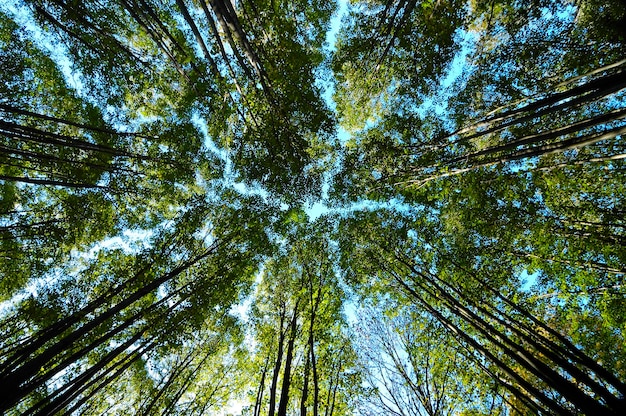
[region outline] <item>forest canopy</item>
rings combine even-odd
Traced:
[[[489,415],[626,415],[626,94],[626,3],[621,0],[422,0],[160,0],[7,0],[0,9],[0,415],[398,415],[402,416]]]

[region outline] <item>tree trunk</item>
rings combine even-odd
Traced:
[[[291,370],[293,357],[294,345],[296,339],[297,331],[298,305],[299,299],[294,307],[293,314],[290,326],[291,333],[288,343],[286,359],[281,391],[281,395],[278,409],[277,416],[286,416],[289,395],[289,391],[291,380]]]
[[[265,384],[265,380],[269,364],[270,357],[270,353],[268,350],[268,354],[265,360],[265,363],[263,368],[262,375],[256,397],[255,402],[254,410],[253,412],[253,416],[260,416],[260,412],[262,407],[262,401],[264,390]]]
[[[470,325],[486,339],[490,345],[499,349],[507,356],[516,362],[527,371],[536,376],[584,412],[588,414],[610,413],[618,414],[624,402],[612,394],[594,379],[553,350],[555,344],[544,338],[539,339],[539,333],[534,337],[514,325],[514,321],[507,322],[477,304],[472,305],[486,317],[481,317],[470,309],[461,304],[461,300],[469,301],[461,292],[435,276],[430,277],[425,273],[420,272],[408,262],[398,257],[399,261],[409,268],[417,276],[412,282],[426,293],[441,302],[452,313]],[[491,319],[507,328],[538,351],[556,367],[560,367],[573,378],[589,387],[605,401],[606,406],[588,395],[569,379],[538,358],[518,341],[512,340],[508,335],[494,327],[485,319]],[[476,340],[468,336],[464,339],[493,362],[497,361],[499,367],[506,365],[493,354],[480,345]],[[449,329],[456,333],[462,331],[447,318],[434,310],[429,304],[429,312],[444,322]],[[505,372],[528,391],[528,383],[512,371],[509,366]],[[546,405],[553,406],[544,394],[534,389],[533,395]],[[402,279],[389,270],[406,290],[411,288]],[[411,294],[420,299],[422,304],[429,303],[411,289]],[[451,288],[460,298],[458,299],[447,292]],[[439,285],[444,283],[448,289]]]
[[[36,343],[28,345],[21,351],[17,352],[10,358],[3,363],[5,367],[1,373],[0,389],[7,393],[4,400],[0,401],[0,409],[7,409],[19,401],[24,395],[26,390],[31,390],[36,387],[29,383],[29,387],[25,389],[25,384],[53,359],[63,352],[67,350],[77,341],[124,309],[156,289],[163,283],[170,280],[183,272],[212,253],[214,249],[209,249],[204,253],[187,262],[141,288],[114,306],[89,321],[79,328],[45,349],[32,359],[30,354],[40,348],[46,340],[51,339],[58,334],[62,334],[62,329],[48,334]],[[97,305],[92,305],[90,309],[96,310]],[[83,311],[79,316],[87,313]]]
[[[310,351],[307,351],[306,355],[306,359],[304,369],[303,383],[302,392],[300,403],[300,416],[306,416],[307,412],[308,389],[310,368]]]
[[[276,359],[273,371],[272,383],[271,383],[269,395],[269,403],[268,416],[274,416],[275,412],[276,392],[280,370],[282,366],[282,360],[284,339],[285,335],[286,329],[283,329],[284,323],[286,316],[286,305],[283,303],[281,306],[278,348]]]

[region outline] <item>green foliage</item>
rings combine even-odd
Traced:
[[[0,380],[1,414],[158,414],[197,415],[233,412],[255,416],[384,414],[429,415],[623,414],[626,410],[625,190],[626,65],[623,59],[626,9],[621,1],[510,1],[356,0],[347,5],[327,1],[131,0],[104,1],[16,0],[0,6]],[[333,18],[342,20],[334,46],[326,42]],[[329,209],[320,218],[306,208],[321,203]]]

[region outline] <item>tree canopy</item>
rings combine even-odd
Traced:
[[[626,4],[619,0],[448,1],[420,0],[281,1],[277,0],[10,0],[0,6],[0,414],[7,415],[363,415],[437,416],[452,415],[621,415],[626,413],[626,93]]]

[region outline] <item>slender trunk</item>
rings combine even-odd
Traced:
[[[319,376],[317,366],[317,361],[313,345],[310,345],[311,351],[310,349],[312,367],[313,383],[314,391],[313,389],[314,394],[313,399],[313,416],[318,416],[319,412],[319,406],[320,402],[319,397],[320,393],[319,380]]]
[[[559,415],[566,416],[571,416],[571,413],[545,394],[531,383],[527,381],[515,371],[487,349],[474,338],[461,329],[432,306],[429,302],[425,300],[401,278],[391,271],[390,271],[396,282],[434,317],[446,327],[457,339],[462,340],[474,350],[482,355],[496,366],[506,375],[512,380],[517,383],[533,397],[542,403],[547,408]],[[381,266],[387,269],[382,263]]]
[[[138,331],[135,335],[117,347],[107,354],[94,365],[74,379],[67,385],[53,393],[54,398],[50,401],[50,396],[29,409],[28,414],[40,416],[54,414],[59,411],[77,395],[81,392],[90,379],[122,353],[142,337],[142,331]],[[62,394],[57,394],[61,390],[65,390]]]
[[[184,55],[186,55],[185,49],[171,33],[168,28],[163,22],[158,14],[154,10],[152,5],[147,3],[147,0],[128,0],[129,1],[133,1],[135,4],[135,8],[147,14],[148,19],[144,20],[149,23],[151,27],[155,28],[155,34],[160,30],[165,36],[174,46],[178,51]],[[156,23],[156,28],[152,25]],[[137,5],[137,1],[140,3]]]
[[[223,30],[224,35],[226,36],[226,40],[231,47],[233,53],[239,65],[250,81],[255,81],[254,77],[250,71],[246,63],[240,53],[234,38],[234,33],[236,29],[230,20],[231,18],[221,2],[213,0],[209,0],[210,2],[211,8]]]
[[[535,331],[524,330],[519,324],[515,318],[509,316],[505,313],[493,308],[499,314],[503,315],[506,319],[500,317],[489,311],[479,303],[472,300],[461,291],[450,284],[434,275],[430,278],[421,273],[411,266],[413,272],[426,279],[430,280],[438,293],[443,295],[449,300],[449,304],[454,303],[454,307],[464,309],[464,314],[471,315],[469,319],[475,322],[481,322],[490,334],[499,334],[498,337],[504,341],[508,348],[520,355],[523,346],[519,341],[509,340],[509,337],[502,332],[497,330],[489,323],[468,308],[462,306],[458,299],[464,300],[489,319],[495,321],[527,343],[543,356],[572,376],[577,382],[585,384],[606,401],[612,408],[620,405],[615,396],[588,374],[563,357],[570,355],[559,346],[544,337],[539,336]],[[561,375],[554,371],[542,361],[535,358],[535,353],[525,352],[528,357],[527,361],[534,368],[544,368],[542,375],[546,376],[550,374],[558,379]],[[436,279],[439,283],[444,285],[458,295],[456,297],[448,296],[446,290],[431,279]],[[568,386],[569,380],[557,380],[557,385]]]
[[[101,307],[128,288],[131,284],[138,281],[144,277],[151,267],[151,263],[147,263],[136,274],[121,284],[108,290],[81,309],[45,328],[23,340],[23,347],[17,351],[3,362],[3,367],[0,371],[0,379],[8,374],[19,364],[36,351],[44,347],[46,343],[55,337],[61,335],[73,325],[79,323],[82,318],[96,311]],[[152,281],[148,285],[138,289],[128,297],[123,300],[120,310],[142,297],[163,283],[177,276],[214,252],[222,244],[217,242],[202,254],[201,254],[182,264],[160,278]],[[155,254],[157,257],[163,255],[168,246],[166,244],[161,251]],[[109,313],[102,321],[113,315]],[[224,238],[222,243],[228,239]]]
[[[98,55],[102,52],[93,46],[93,42],[88,41],[82,36],[72,30],[67,26],[62,23],[58,20],[42,7],[39,5],[34,5],[35,12],[41,16],[44,20],[51,24],[79,42],[88,50],[93,51]]]
[[[280,370],[282,366],[282,360],[284,339],[285,335],[286,329],[283,329],[284,323],[286,316],[286,305],[283,303],[281,306],[278,348],[276,359],[273,371],[272,382],[270,387],[269,398],[269,403],[268,416],[274,416],[275,412],[276,392]]]
[[[195,22],[191,16],[188,9],[185,4],[183,0],[176,0],[176,3],[184,18],[187,23],[190,27],[205,57],[209,63],[214,72],[216,76],[219,76],[219,70],[209,51],[203,38]]]
[[[620,69],[614,73],[597,78],[562,92],[556,93],[516,109],[505,111],[501,114],[488,117],[481,121],[472,125],[458,130],[447,136],[447,138],[498,123],[497,126],[489,128],[465,137],[460,140],[468,140],[486,134],[501,130],[512,125],[520,123],[567,108],[573,108],[581,104],[594,101],[617,92],[626,87],[626,70]]]
[[[488,318],[494,320],[522,338],[558,366],[562,368],[578,381],[585,384],[604,399],[608,407],[603,405],[583,392],[580,388],[544,362],[535,357],[534,354],[499,330],[468,308],[462,305],[458,299],[452,296],[433,279],[436,279],[453,289],[450,285],[435,276],[431,278],[420,272],[403,260],[397,258],[420,277],[413,280],[424,292],[444,303],[449,311],[469,324],[486,338],[490,344],[496,346],[508,356],[528,371],[547,383],[564,397],[585,412],[590,414],[606,412],[610,409],[617,412],[623,405],[622,401],[616,397],[587,374],[568,361],[563,359],[550,348],[554,345],[543,338],[543,344],[502,319],[497,317],[479,306],[473,305]],[[459,290],[454,291],[467,301]]]
[[[532,258],[547,262],[553,263],[557,263],[566,264],[569,266],[576,267],[583,269],[591,269],[600,271],[609,274],[626,274],[626,270],[617,269],[610,267],[606,264],[602,263],[589,261],[584,263],[576,262],[568,260],[559,259],[555,257],[544,257],[536,255],[530,253],[516,252],[512,252],[511,254],[517,257],[524,258]]]
[[[264,390],[265,384],[265,380],[267,373],[268,368],[271,354],[269,350],[265,361],[260,382],[255,401],[254,411],[253,412],[253,416],[260,416],[260,412],[262,407],[262,401]]]
[[[187,262],[141,288],[117,304],[86,323],[78,329],[72,332],[45,349],[34,358],[30,358],[31,353],[26,353],[22,351],[11,359],[7,360],[3,364],[11,364],[2,371],[2,379],[0,379],[0,387],[2,391],[7,392],[6,399],[0,402],[0,409],[10,407],[23,396],[21,387],[52,360],[84,336],[126,308],[158,288],[162,284],[177,276],[212,253],[212,248],[204,253]],[[39,348],[29,344],[25,350],[34,352]],[[53,333],[43,339],[54,337]]]
[[[95,395],[99,391],[113,382],[117,378],[127,370],[130,366],[144,355],[149,353],[156,345],[154,341],[146,344],[143,348],[136,349],[132,354],[127,357],[125,362],[121,362],[118,369],[108,377],[103,380],[102,379],[105,375],[114,370],[116,366],[111,367],[105,374],[92,380],[88,383],[85,383],[78,393],[79,394],[96,384],[100,382],[87,396],[83,397],[79,400],[67,410],[67,414],[73,414],[84,404],[90,401]],[[107,412],[102,413],[107,415]]]
[[[626,59],[616,62],[596,69],[581,75],[566,79],[553,87],[553,91],[567,86],[576,82],[593,76],[601,73],[610,71],[622,67],[626,64]],[[524,102],[539,97],[544,94],[535,94],[535,95],[521,99],[512,103],[508,103],[493,110],[486,114],[486,118],[492,117],[500,111],[504,110],[507,108],[515,107]],[[552,78],[553,79],[562,77],[559,75]]]
[[[230,381],[228,377],[228,373],[232,371],[234,364],[233,364],[225,368],[218,381],[216,382],[208,396],[200,409],[193,414],[204,415],[206,408],[212,405],[211,400],[215,395],[222,387],[226,388],[229,381]],[[199,371],[201,367],[199,366],[197,371]]]
[[[151,19],[146,20],[141,16],[140,16],[138,12],[142,8],[134,5],[125,0],[120,0],[125,9],[126,9],[133,18],[144,30],[152,39],[160,49],[164,52],[181,76],[190,82],[190,79],[168,46],[160,39],[160,35],[154,31],[157,30],[150,24]],[[177,42],[174,40],[174,45],[177,45],[181,49]],[[160,20],[157,16],[156,22],[160,22]]]
[[[285,362],[285,368],[283,376],[280,400],[278,409],[277,416],[286,416],[287,412],[287,407],[289,395],[289,391],[291,380],[291,371],[294,347],[297,333],[297,329],[298,307],[299,299],[294,306],[292,319],[290,325],[290,337],[288,342],[287,351]]]
[[[43,130],[34,127],[26,126],[0,119],[0,133],[4,134],[18,140],[25,141],[54,146],[74,148],[86,151],[98,152],[115,156],[123,156],[141,159],[145,159],[144,156],[129,153],[114,148],[110,146],[99,144],[77,139],[72,137]]]
[[[494,288],[487,282],[472,271],[466,269],[452,259],[448,259],[457,267],[480,284],[483,289],[487,290],[513,309],[531,322],[533,326],[527,325],[523,323],[518,318],[516,321],[520,327],[530,334],[535,334],[553,345],[556,351],[564,357],[567,357],[573,361],[586,367],[615,388],[622,396],[626,396],[626,384],[591,358],[584,353],[568,339],[560,333],[550,327],[525,309],[521,307],[499,291]],[[540,334],[539,330],[544,332],[560,342],[562,346],[556,344]]]
[[[542,133],[529,135],[509,141],[501,145],[489,147],[489,148],[457,157],[446,162],[446,163],[451,164],[459,162],[466,162],[476,159],[481,156],[496,154],[500,152],[517,149],[520,146],[534,144],[551,140],[569,134],[579,132],[585,129],[607,123],[612,121],[616,121],[620,120],[626,116],[626,108],[623,108],[578,122],[574,123]]]
[[[158,402],[161,397],[167,390],[177,379],[182,371],[189,366],[195,357],[195,351],[192,351],[185,356],[181,361],[176,363],[175,367],[171,370],[167,378],[163,384],[158,387],[157,393],[150,397],[150,402],[144,407],[142,404],[142,410],[141,414],[144,416],[150,415],[153,408]]]
[[[374,68],[374,73],[378,72],[379,68],[393,46],[395,41],[401,34],[411,14],[417,3],[417,0],[410,0],[408,1],[404,1],[399,5],[397,6],[388,28],[388,34],[391,34],[391,37],[387,43],[387,45],[379,58]],[[397,14],[404,7],[404,11],[397,25],[393,25],[393,23]]]
[[[267,76],[259,59],[256,53],[252,47],[245,32],[242,27],[230,0],[212,0],[211,4],[216,15],[220,21],[224,26],[225,32],[230,39],[234,36],[242,46],[247,59],[250,64],[255,71],[264,90],[269,93],[267,82]],[[232,46],[235,51],[235,44],[233,41]],[[241,61],[240,64],[245,65]]]
[[[307,412],[308,389],[310,368],[310,350],[308,350],[306,354],[306,359],[304,369],[303,384],[301,397],[300,402],[300,416],[306,416]]]
[[[213,32],[214,38],[218,46],[223,61],[231,75],[231,80],[234,84],[237,91],[242,99],[245,101],[245,95],[237,79],[237,76],[231,64],[231,60],[227,54],[218,29],[205,0],[198,0],[211,30]],[[229,98],[233,104],[237,113],[243,121],[245,119],[245,115],[237,102],[229,91],[227,93]],[[252,115],[252,120],[257,127],[259,124],[255,117]],[[217,75],[219,71],[216,66]]]
[[[106,186],[84,183],[59,181],[51,179],[41,179],[25,177],[14,176],[4,175],[0,175],[0,180],[1,180],[39,185],[55,186],[67,188],[90,189],[104,189],[108,190],[109,188]]]
[[[63,222],[61,219],[50,219],[52,220],[47,220],[26,224],[22,224],[18,223],[5,226],[0,226],[0,232],[9,232],[13,230],[23,229],[40,228],[43,226],[49,226],[59,224]]]
[[[398,258],[425,282],[434,287],[430,289],[422,285],[422,288],[436,298],[443,301],[452,312],[466,321],[483,334],[493,345],[497,345],[508,355],[538,377],[546,381],[548,385],[558,386],[557,390],[573,403],[577,403],[582,408],[587,408],[591,411],[597,411],[601,409],[592,410],[598,403],[582,393],[579,388],[542,361],[536,358],[534,352],[530,352],[518,341],[511,340],[506,334],[496,328],[485,319],[481,317],[468,308],[462,305],[459,299],[463,300],[471,304],[488,319],[492,319],[523,339],[557,366],[562,368],[576,380],[585,384],[606,401],[609,406],[615,408],[620,405],[615,396],[587,374],[563,358],[552,349],[555,345],[544,338],[533,337],[534,333],[526,333],[520,330],[515,325],[496,316],[477,303],[473,302],[458,289],[434,275],[430,277],[418,271],[411,265]],[[457,294],[458,298],[450,295],[441,283]]]
[[[22,378],[17,383],[9,392],[10,397],[8,401],[7,409],[12,406],[19,400],[24,397],[74,363],[78,361],[90,352],[95,350],[99,346],[130,327],[140,319],[161,305],[165,304],[175,296],[177,292],[139,311],[119,325],[85,346],[65,357],[57,357],[67,350],[67,344],[56,345],[47,349],[38,357],[32,359],[12,373],[7,378],[13,380],[19,374]],[[36,371],[41,368],[45,368],[52,357],[61,361],[42,374],[32,378],[33,374],[32,369],[34,367]],[[167,310],[172,310],[187,299],[184,296]],[[49,358],[46,362],[40,358],[42,356]],[[79,339],[89,334],[85,333],[80,337],[74,339]],[[4,407],[5,403],[2,403],[0,409]],[[143,330],[138,332],[142,334]]]
[[[317,366],[317,361],[314,347],[313,338],[311,338],[309,346],[310,350],[311,360],[312,369],[314,393],[313,398],[313,416],[318,416],[319,410],[319,396],[320,392],[319,383],[319,376]]]
[[[69,6],[68,2],[53,0],[52,2],[56,5],[71,13],[71,19],[81,23],[83,26],[92,30],[96,33],[96,37],[100,39],[105,39],[108,41],[113,43],[116,47],[130,58],[131,58],[131,62],[138,62],[147,69],[151,68],[149,64],[141,59],[141,57],[134,53],[134,52],[124,45],[107,31],[97,26],[87,19],[85,17],[85,9],[77,10]],[[105,46],[103,41],[99,46]]]
[[[424,178],[414,179],[394,183],[394,185],[408,184],[413,185],[422,186],[431,181],[457,175],[481,168],[489,167],[523,159],[559,153],[569,150],[584,147],[595,143],[622,135],[626,133],[626,127],[617,127],[598,134],[593,134],[582,137],[576,137],[557,143],[551,144],[547,144],[533,148],[520,150],[496,160],[486,161],[469,167],[454,169],[448,172],[431,175]],[[423,168],[417,168],[418,171]]]
[[[336,399],[337,390],[338,390],[339,381],[338,377],[340,376],[337,376],[337,378],[333,387],[332,399],[331,400],[329,415],[327,416],[332,416],[334,412],[335,403]]]
[[[318,416],[319,402],[319,379],[315,349],[314,324],[322,297],[322,291],[323,283],[320,277],[320,282],[315,297],[314,296],[313,280],[314,275],[306,264],[304,265],[309,281],[309,292],[310,296],[309,300],[311,307],[311,312],[309,328],[309,336],[307,342],[308,346],[307,365],[309,362],[309,358],[313,377],[313,416]],[[325,272],[320,271],[320,275],[323,276]],[[308,372],[307,374],[307,382],[308,380]]]
[[[8,104],[0,103],[0,110],[10,113],[22,115],[66,125],[83,129],[96,132],[108,134],[116,136],[131,136],[146,139],[155,140],[156,138],[138,133],[126,132],[122,132],[101,127],[97,127],[64,119],[33,112],[15,107]]]
[[[131,175],[140,175],[140,173],[130,168],[123,168],[116,162],[102,164],[92,162],[88,160],[75,160],[56,156],[52,154],[18,149],[0,145],[0,152],[4,153],[7,159],[16,161],[29,162],[37,165],[31,166],[18,166],[23,169],[41,173],[45,172],[51,175],[62,176],[65,180],[70,178],[52,170],[45,170],[38,166],[53,166],[58,168],[60,166],[70,166],[73,168],[82,168],[84,172],[89,173],[94,172],[108,172],[112,173],[122,172]],[[3,165],[9,165],[5,162],[0,162]],[[73,176],[79,177],[79,174]]]
[[[20,341],[19,347],[14,348],[10,351],[12,355],[4,360],[3,365],[4,369],[0,370],[0,377],[6,375],[20,363],[37,350],[42,348],[47,342],[60,335],[87,315],[94,312],[100,307],[110,300],[118,293],[125,289],[130,282],[139,279],[145,275],[149,268],[149,264],[123,284],[109,290],[94,300],[78,311],[62,319],[30,336]]]
[[[341,360],[337,360],[336,365],[334,369],[332,374],[330,374],[328,393],[327,404],[325,411],[325,416],[333,416],[336,398],[336,396],[340,380],[343,367]],[[338,358],[341,356],[344,348],[344,346],[342,346],[337,354]],[[393,394],[392,398],[400,410],[402,408],[396,400]]]
[[[473,354],[471,350],[465,345],[461,344],[464,349],[468,352],[468,356],[488,375],[498,384],[510,392],[514,398],[522,402],[527,409],[531,410],[534,414],[539,415],[542,408],[527,394],[511,383],[503,377],[495,373]],[[500,394],[504,401],[517,411],[520,415],[525,413],[524,411],[510,402],[507,398]]]

